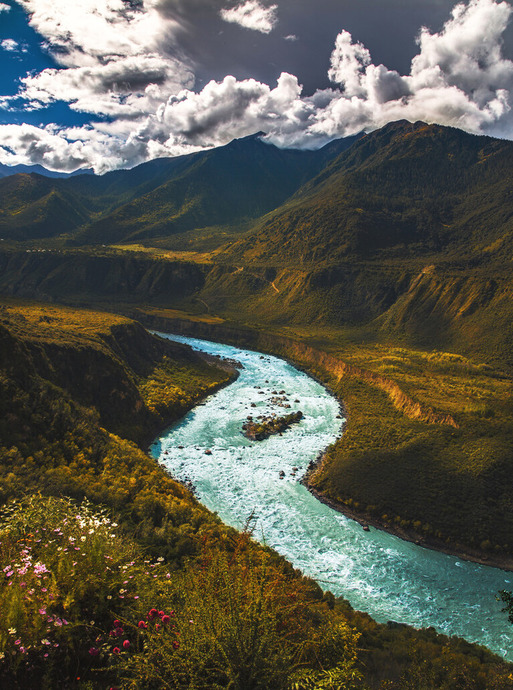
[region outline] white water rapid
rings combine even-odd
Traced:
[[[360,525],[318,501],[299,481],[311,461],[340,435],[342,423],[337,400],[317,382],[281,359],[231,346],[189,338],[158,333],[163,337],[191,345],[195,349],[239,361],[242,365],[239,378],[195,408],[153,443],[152,452],[178,480],[192,482],[198,499],[228,524],[241,529],[251,514],[256,518],[255,538],[265,542],[335,595],[345,597],[355,609],[365,611],[381,622],[391,620],[419,627],[433,626],[438,631],[484,645],[513,661],[513,630],[495,597],[499,589],[513,590],[513,574],[417,546],[376,529],[365,533]],[[257,442],[244,437],[240,428],[248,416],[275,413],[279,416],[300,409],[305,417],[282,434]],[[291,408],[285,409],[269,400],[274,397],[286,397]]]

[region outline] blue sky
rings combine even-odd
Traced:
[[[512,6],[504,0],[467,0],[457,5],[447,0],[157,0],[0,0],[0,163],[37,163],[51,169],[67,171],[92,167],[98,172],[134,165],[156,157],[176,155],[224,144],[234,138],[262,131],[279,146],[317,147],[332,139],[375,128],[397,119],[421,120],[459,127],[471,132],[513,138],[513,40],[511,22]]]

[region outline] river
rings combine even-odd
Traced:
[[[513,573],[473,563],[410,543],[375,528],[366,533],[360,525],[318,501],[299,481],[311,461],[340,435],[343,421],[337,400],[319,383],[279,358],[231,346],[191,338],[159,333],[163,337],[190,345],[195,349],[239,361],[242,366],[239,378],[196,407],[154,442],[151,453],[179,480],[192,482],[198,499],[229,525],[242,529],[251,515],[255,526],[254,537],[272,547],[326,589],[347,599],[355,609],[367,612],[377,621],[384,622],[391,620],[419,627],[433,626],[437,631],[481,644],[513,661],[513,629],[495,596],[500,589],[513,590]],[[303,419],[283,433],[258,442],[244,438],[240,428],[247,417],[275,413],[280,416],[295,410],[303,411]]]

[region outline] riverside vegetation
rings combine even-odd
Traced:
[[[131,405],[142,419],[159,409],[161,424],[233,375],[194,355],[188,348],[161,342],[124,317],[47,305],[10,302],[2,310],[2,402],[0,495],[4,506],[0,521],[1,683],[9,687],[242,688],[409,688],[422,679],[426,687],[513,688],[512,667],[482,648],[428,631],[382,626],[325,593],[270,550],[254,544],[248,531],[240,534],[222,524],[132,442],[108,429],[119,427],[124,408],[109,401],[112,417],[101,417],[106,395],[132,396]],[[79,393],[67,373],[80,362],[86,387]],[[108,392],[85,375],[109,376]]]
[[[147,445],[152,433],[229,377],[183,351],[165,352],[137,324],[105,312],[127,313],[149,326],[234,342],[288,357],[328,384],[344,403],[347,420],[344,434],[309,478],[312,487],[344,509],[414,540],[512,568],[513,351],[511,261],[511,143],[440,127],[399,122],[368,135],[332,144],[319,152],[279,152],[253,137],[205,154],[151,163],[101,178],[50,180],[34,175],[9,176],[0,181],[4,202],[1,210],[0,291],[5,295],[102,308],[94,315],[47,305],[7,303],[2,315],[2,452],[0,497],[3,502],[39,487],[44,495],[67,496],[109,507],[113,518],[152,558],[163,557],[180,569],[187,558],[199,558],[201,535],[212,526],[221,545],[231,533],[215,521],[133,444]],[[332,611],[359,632],[357,667],[370,687],[474,687],[508,687],[508,672],[471,646],[453,642],[442,655],[441,638],[430,632],[385,629],[336,601]],[[304,687],[330,687],[328,677],[306,680],[320,668],[303,666]],[[225,194],[242,180],[239,198]],[[256,159],[259,164],[249,172],[247,161]]]

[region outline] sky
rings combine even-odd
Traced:
[[[154,158],[180,155],[225,144],[234,139],[262,131],[266,140],[283,147],[316,148],[334,139],[377,128],[396,120],[424,121],[457,127],[469,132],[513,139],[513,7],[504,0],[466,0],[456,4],[449,0],[0,0],[0,164],[40,164],[49,169],[67,172],[89,167],[99,173],[133,166]]]

